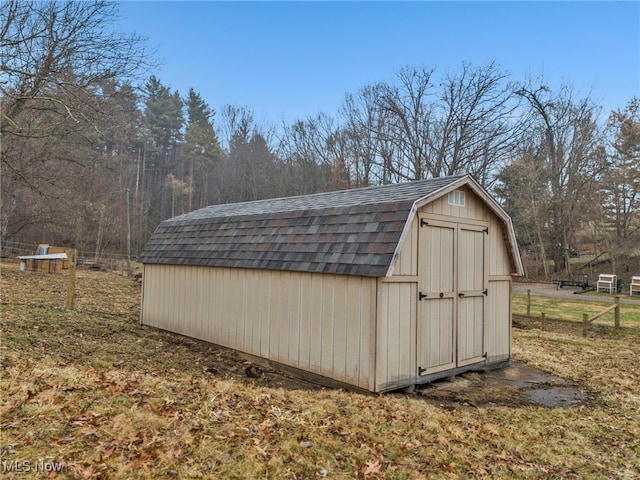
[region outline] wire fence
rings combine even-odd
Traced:
[[[77,251],[76,266],[80,268],[85,268],[95,270],[118,271],[124,272],[127,268],[125,255],[120,254],[104,253],[100,253],[84,251]],[[18,261],[18,256],[34,255],[37,251],[38,245],[34,244],[12,241],[3,241],[0,247],[0,256],[3,261]]]

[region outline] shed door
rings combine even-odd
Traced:
[[[455,253],[456,225],[431,221],[421,227],[419,238],[419,300],[418,343],[417,347],[419,374],[430,373],[455,367],[456,360],[455,327],[456,288],[455,283]]]
[[[462,225],[458,228],[457,271],[457,282],[458,286],[457,299],[457,365],[462,366],[484,360],[484,310],[487,282],[485,264],[485,241],[486,235],[483,227]]]
[[[477,362],[483,361],[485,337],[484,326],[484,311],[486,291],[485,244],[485,227],[427,220],[420,229],[419,248],[419,312],[417,349],[419,374],[429,374]]]

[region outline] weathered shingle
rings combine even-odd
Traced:
[[[407,183],[250,202],[210,206],[162,222],[152,236],[140,258],[144,264],[171,264],[266,269],[333,273],[381,277],[386,274],[403,231],[415,202],[433,194],[464,176],[452,176]]]

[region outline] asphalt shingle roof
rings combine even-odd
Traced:
[[[161,222],[140,256],[140,261],[147,264],[171,264],[264,269],[330,273],[383,277],[388,269],[415,202],[433,194],[465,176],[459,175],[399,184],[239,203],[210,206]]]

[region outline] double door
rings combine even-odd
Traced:
[[[484,361],[485,355],[485,301],[487,294],[486,238],[488,230],[486,226],[435,221],[421,218],[418,259],[419,263],[419,297],[417,330],[417,363],[420,376]]]

